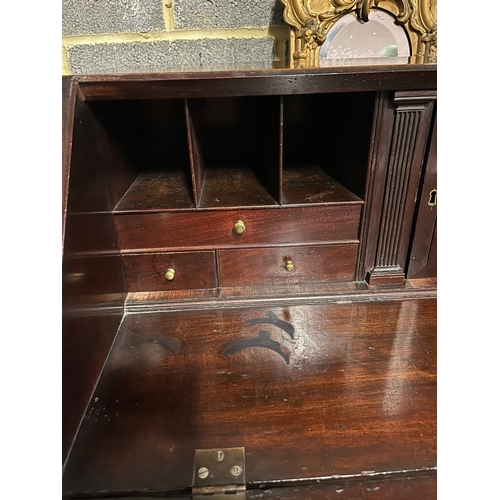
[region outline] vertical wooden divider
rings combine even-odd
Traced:
[[[191,176],[194,202],[195,208],[199,208],[205,177],[205,170],[200,146],[197,135],[195,122],[196,118],[193,121],[193,111],[192,106],[189,106],[188,99],[184,99],[184,104],[185,114],[189,153]]]
[[[260,179],[270,194],[277,203],[281,205],[281,187],[282,177],[281,173],[282,159],[282,123],[283,119],[282,106],[282,97],[277,101],[275,96],[269,96],[265,97],[260,97],[261,101],[262,118],[260,118],[260,123],[254,116],[255,123],[260,127],[264,134],[264,139],[266,150],[262,153],[263,159],[258,161],[263,161],[266,168],[260,167]]]
[[[380,220],[383,207],[383,198],[385,190],[385,183],[390,152],[392,132],[395,112],[392,97],[388,92],[378,92],[375,101],[375,108],[373,118],[365,193],[365,203],[362,210],[362,218],[359,238],[360,242],[357,268],[355,281],[364,281],[367,277],[367,273],[375,266],[375,256],[377,248],[377,236],[380,225]]]
[[[279,114],[279,149],[278,172],[278,202],[280,206],[283,205],[283,158],[284,136],[284,99],[282,95],[280,95]]]

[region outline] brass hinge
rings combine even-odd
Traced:
[[[246,496],[245,465],[245,454],[244,447],[231,448],[199,449],[195,450],[192,495],[193,499],[199,499],[203,496],[210,496],[210,500],[227,500],[229,495],[231,500],[244,500]]]

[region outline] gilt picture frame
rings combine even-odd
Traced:
[[[437,55],[437,0],[280,0],[284,5],[284,20],[290,27],[290,66],[297,68],[307,68],[320,66],[320,51],[334,25],[345,16],[355,16],[360,23],[368,23],[371,11],[379,11],[385,13],[393,17],[395,24],[405,30],[408,38],[410,49],[410,55],[418,62],[436,61]]]

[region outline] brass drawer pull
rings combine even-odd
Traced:
[[[170,281],[174,279],[175,275],[175,270],[171,268],[168,268],[165,275],[166,280]]]
[[[288,260],[285,265],[285,269],[290,272],[294,270],[294,265],[292,261],[293,260]]]
[[[244,222],[241,220],[237,220],[239,221],[236,221],[233,227],[234,232],[237,234],[242,234],[245,232],[246,228]]]

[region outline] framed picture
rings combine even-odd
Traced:
[[[315,67],[337,61],[348,62],[353,61],[358,65],[362,59],[368,62],[397,63],[414,56],[416,62],[435,61],[437,51],[437,0],[281,0],[285,6],[284,19],[290,26],[290,62],[292,67]]]

